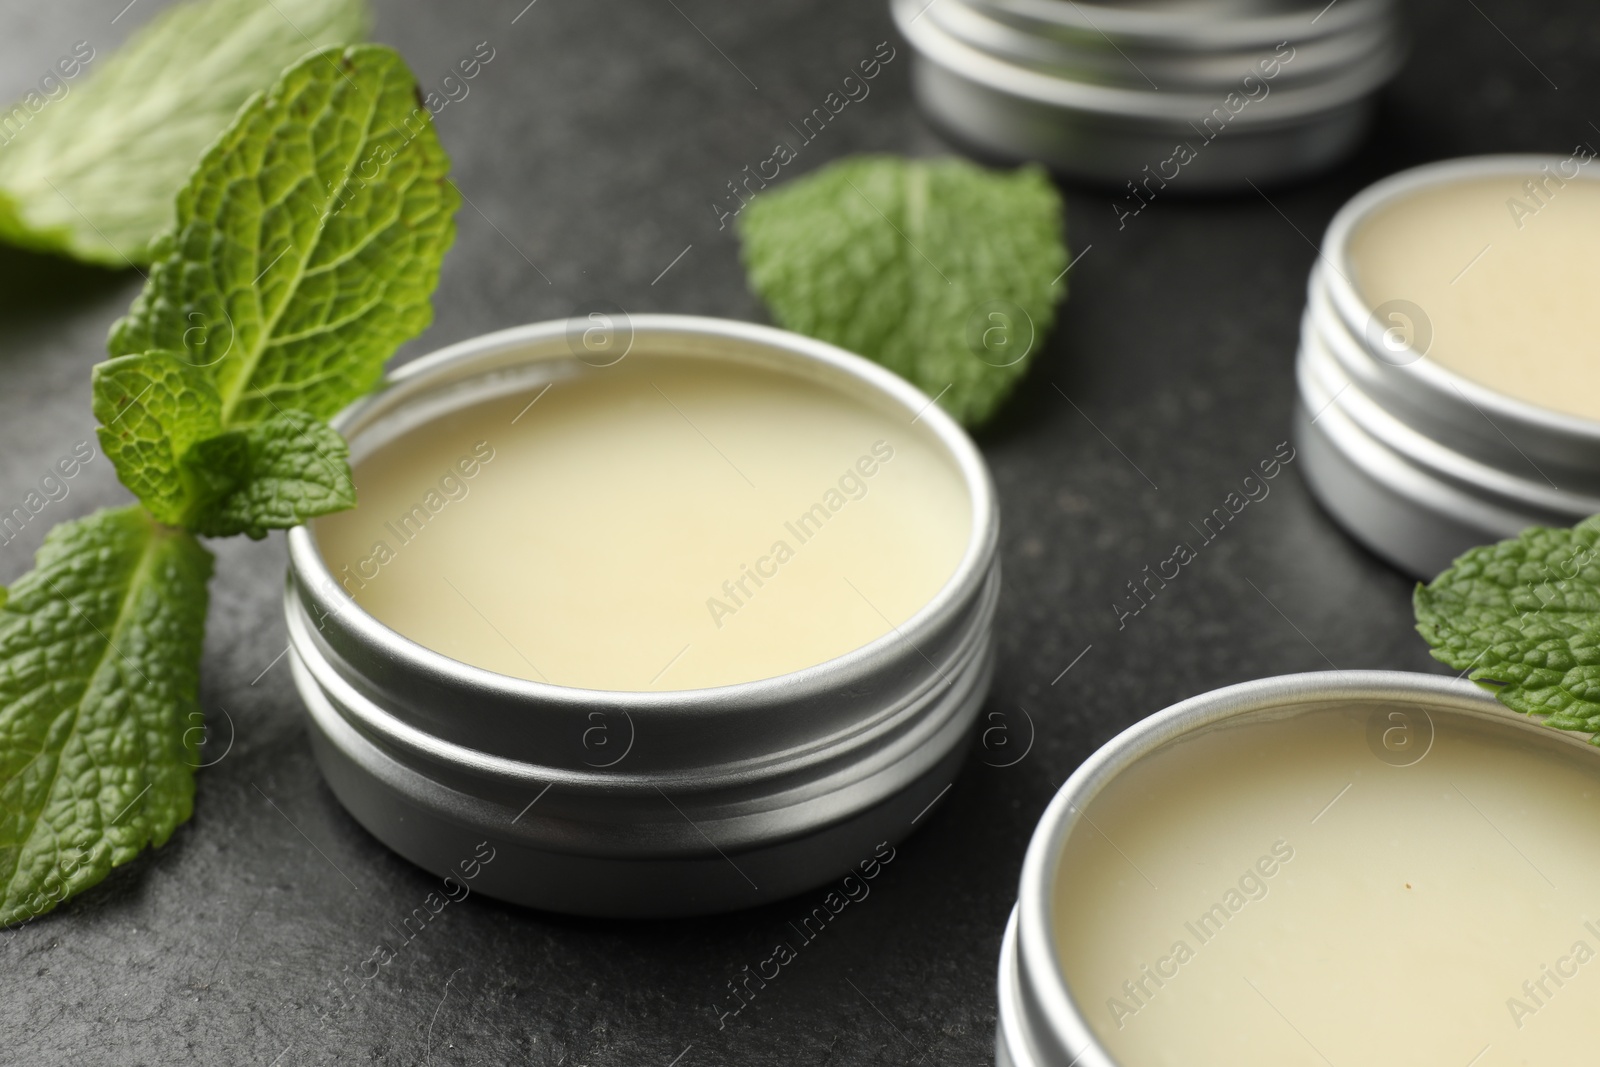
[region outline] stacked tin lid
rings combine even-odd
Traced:
[[[1393,0],[1096,0],[890,0],[897,23],[916,51],[915,89],[921,104],[936,124],[977,151],[1003,158],[1037,160],[1064,174],[1115,183],[1133,182],[1151,192],[1175,182],[1190,191],[1228,189],[1307,174],[1332,163],[1354,146],[1367,124],[1372,95],[1397,69],[1404,53]]]

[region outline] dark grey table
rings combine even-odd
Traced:
[[[1142,611],[1119,628],[1114,602],[1287,437],[1297,325],[1315,242],[1338,205],[1370,180],[1410,164],[1453,155],[1600,145],[1593,96],[1600,83],[1600,21],[1583,1],[1416,0],[1414,56],[1384,100],[1376,134],[1355,160],[1313,183],[1231,199],[1160,198],[1119,231],[1107,189],[1068,188],[1071,292],[1059,329],[1016,398],[980,439],[1000,489],[1006,588],[999,615],[999,673],[985,714],[1012,746],[983,748],[860,903],[853,904],[734,1017],[727,983],[765,957],[812,898],[713,919],[645,924],[572,920],[472,898],[447,910],[358,993],[332,994],[436,883],[367,836],[340,808],[317,774],[284,663],[283,541],[219,543],[201,698],[230,752],[200,776],[195,818],[170,841],[51,915],[0,939],[0,1063],[297,1065],[310,1063],[615,1065],[988,1063],[991,1055],[995,958],[1028,835],[1054,789],[1093,748],[1136,719],[1193,693],[1257,676],[1340,667],[1436,669],[1410,625],[1409,582],[1346,539],[1310,499],[1293,466]],[[511,0],[494,3],[381,2],[375,38],[400,48],[427,86],[485,41],[495,58],[438,122],[467,203],[436,299],[437,323],[399,359],[491,329],[565,315],[601,299],[632,309],[764,318],[710,206],[736,174],[886,38],[901,51],[870,91],[804,150],[797,172],[851,152],[945,153],[908,100],[909,59],[880,0],[717,4],[708,0]],[[139,280],[0,249],[0,504],[20,499],[56,458],[93,434],[87,381],[108,327],[137,292]],[[109,48],[162,5],[145,0],[111,24],[126,0],[7,0],[0,35],[0,98],[16,97],[74,40]],[[0,548],[0,582],[23,572],[47,524],[127,499],[101,458],[15,542]]]

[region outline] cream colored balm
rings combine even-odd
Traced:
[[[610,367],[453,411],[415,428],[354,463],[359,506],[315,522],[315,536],[336,580],[377,620],[430,649],[492,671],[571,687],[631,691],[715,687],[777,676],[825,662],[888,634],[929,602],[952,575],[970,540],[971,506],[960,471],[931,435],[909,419],[882,412],[822,384],[743,364],[637,355]]]
[[[1069,839],[1059,870],[1054,907],[1058,949],[1069,989],[1120,1067],[1326,1067],[1330,1064],[1445,1064],[1504,1067],[1592,1062],[1600,1041],[1600,852],[1600,755],[1550,736],[1509,736],[1448,712],[1434,713],[1431,744],[1423,718],[1372,720],[1379,711],[1334,708],[1206,732],[1156,751],[1113,780]],[[1373,739],[1393,730],[1412,730],[1407,766],[1378,759]]]
[[[1396,316],[1383,315],[1381,327],[1397,329],[1404,341],[1426,349],[1426,357],[1487,388],[1544,408],[1600,420],[1600,256],[1600,178],[1593,155],[1586,151],[1527,175],[1462,179],[1414,191],[1376,210],[1357,227],[1349,243],[1352,280],[1369,306],[1381,309],[1401,301],[1421,309],[1422,321],[1401,304]]]

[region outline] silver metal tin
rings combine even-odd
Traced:
[[[1409,574],[1429,579],[1471,546],[1514,536],[1531,525],[1567,526],[1600,511],[1600,423],[1542,408],[1497,392],[1450,371],[1419,352],[1383,343],[1384,326],[1353,285],[1348,243],[1359,224],[1374,211],[1419,189],[1469,178],[1538,172],[1541,166],[1563,163],[1561,156],[1507,155],[1466,158],[1427,165],[1390,176],[1358,194],[1332,219],[1310,278],[1297,362],[1298,400],[1294,414],[1294,430],[1306,480],[1326,509],[1362,543]],[[1580,171],[1575,180],[1600,180]]]
[[[1180,188],[1198,193],[1304,176],[1330,165],[1355,146],[1369,122],[1372,95],[1397,70],[1404,53],[1393,0],[1347,0],[1337,5],[1278,3],[1084,4],[1036,0],[891,0],[891,13],[916,52],[913,87],[923,108],[940,128],[984,154],[1010,160],[1036,160],[1063,174],[1121,185],[1158,172],[1180,143],[1191,146],[1193,157],[1167,177]],[[1282,44],[1292,57],[1264,79],[1257,64],[1272,58]],[[1255,97],[1234,111],[1224,105],[1230,94]],[[1228,121],[1205,123],[1219,108]]]
[[[586,691],[508,677],[455,661],[401,637],[361,609],[333,582],[310,526],[290,531],[286,605],[293,675],[307,711],[314,753],[335,796],[373,835],[422,868],[447,876],[485,840],[496,857],[477,874],[473,887],[507,901],[595,917],[704,914],[760,904],[824,883],[905,834],[948,785],[964,756],[993,670],[991,626],[999,589],[996,509],[990,477],[978,451],[958,425],[914,387],[873,363],[816,340],[757,325],[696,316],[632,316],[623,350],[627,359],[709,358],[756,365],[822,382],[916,425],[948,453],[969,493],[972,511],[969,544],[952,577],[929,603],[896,631],[834,660],[783,676],[721,688],[653,693]],[[539,323],[468,340],[404,366],[380,390],[336,418],[356,457],[422,421],[468,402],[602,370],[576,357],[587,321]]]
[[[1424,710],[1431,717],[1461,716],[1511,732],[1536,733],[1554,744],[1568,744],[1595,757],[1594,748],[1577,735],[1564,734],[1509,711],[1474,684],[1457,679],[1406,672],[1342,671],[1280,676],[1239,684],[1197,696],[1150,716],[1108,742],[1078,768],[1048,805],[1029,844],[1020,880],[1019,898],[1008,923],[998,967],[997,1067],[1116,1067],[1115,1061],[1096,1037],[1064,976],[1056,950],[1051,916],[1055,881],[1065,843],[1084,820],[1081,814],[1117,775],[1158,748],[1218,724],[1266,716],[1286,716],[1328,705],[1371,705],[1375,713],[1385,709]]]

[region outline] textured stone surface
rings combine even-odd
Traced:
[[[1110,605],[1146,564],[1154,564],[1287,436],[1296,330],[1315,239],[1346,197],[1385,172],[1438,157],[1492,151],[1563,151],[1597,135],[1584,116],[1600,82],[1600,26],[1580,3],[1418,0],[1412,7],[1418,44],[1367,148],[1330,176],[1262,197],[1158,201],[1118,232],[1107,190],[1067,188],[1070,240],[1080,260],[1056,336],[982,442],[1005,509],[999,674],[988,710],[1038,737],[1025,759],[1005,770],[973,762],[880,878],[723,1030],[714,1011],[740,967],[760,961],[809,899],[717,919],[642,925],[569,920],[472,898],[451,906],[374,979],[343,1000],[328,992],[435,884],[372,840],[343,813],[317,775],[282,661],[282,539],[219,544],[201,689],[224,758],[199,776],[195,818],[167,843],[52,915],[0,940],[0,1062],[36,1064],[445,1064],[698,1065],[984,1063],[990,1055],[995,957],[1027,836],[1053,790],[1092,749],[1131,721],[1193,693],[1246,678],[1336,666],[1439,670],[1410,626],[1409,583],[1348,541],[1309,500],[1293,465],[1122,631]],[[881,2],[722,4],[701,0],[512,0],[491,3],[380,3],[376,38],[399,47],[429,89],[486,40],[495,56],[437,120],[467,202],[440,286],[436,324],[400,356],[609,299],[629,309],[762,318],[710,202],[892,32]],[[75,442],[92,439],[88,373],[140,280],[0,250],[0,506],[17,502]],[[16,97],[78,39],[108,48],[158,5],[144,0],[111,25],[121,2],[9,0],[0,37],[0,97]],[[911,109],[904,47],[863,102],[850,106],[791,166],[797,174],[848,151],[946,152]],[[46,524],[126,499],[101,456],[15,540],[0,547],[0,581],[21,573]]]

